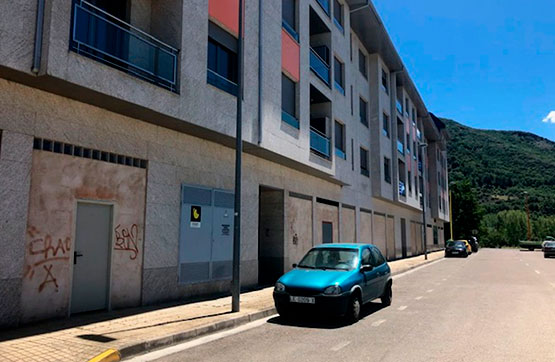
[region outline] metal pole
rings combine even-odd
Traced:
[[[452,194],[450,189],[449,191],[449,207],[450,225],[450,240],[454,240],[453,237],[453,226],[452,201]]]
[[[38,0],[37,5],[36,27],[35,32],[35,38],[33,60],[31,72],[38,74],[40,70],[42,51],[42,42],[43,32],[44,18],[45,0]]]
[[[238,49],[238,87],[237,100],[236,123],[236,154],[235,171],[234,216],[233,260],[232,285],[232,312],[240,312],[240,261],[241,255],[240,251],[241,245],[240,241],[241,203],[241,174],[242,152],[242,109],[243,87],[243,19],[243,0],[239,0],[239,17],[237,51]]]
[[[527,240],[530,241],[531,239],[531,233],[530,216],[530,212],[528,202],[528,194],[526,191],[526,196],[525,200],[527,217]]]
[[[426,157],[424,153],[428,144],[419,144],[419,146],[422,150],[422,170],[423,176],[422,195],[421,199],[422,203],[423,227],[423,238],[424,250],[425,260],[429,259],[428,258],[427,245],[427,239],[426,208],[426,201],[425,197],[426,193],[426,181],[427,183],[426,176],[427,172],[426,171],[426,165],[424,161]]]

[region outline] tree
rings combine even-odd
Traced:
[[[476,191],[472,186],[469,180],[464,180],[450,184],[452,203],[453,237],[461,239],[467,238],[472,235],[474,231],[479,229],[480,223],[482,216],[482,211],[478,201],[478,197]]]

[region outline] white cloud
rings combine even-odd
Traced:
[[[541,121],[545,123],[550,123],[555,124],[555,111],[552,111]]]

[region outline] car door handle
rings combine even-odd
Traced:
[[[82,254],[78,251],[74,251],[74,264],[78,263],[77,262],[77,258],[79,257],[81,257],[84,255]]]

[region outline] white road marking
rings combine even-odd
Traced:
[[[424,297],[423,296],[419,296],[414,299],[416,300],[420,300]]]
[[[172,354],[178,353],[191,348],[217,340],[233,335],[264,325],[268,320],[277,316],[277,314],[271,316],[246,324],[233,329],[206,336],[193,340],[152,352],[141,355],[128,360],[126,361],[135,362],[142,362],[153,361]]]
[[[431,293],[435,290],[434,289],[431,289],[427,290],[427,293]]]
[[[536,274],[540,274],[540,271],[536,270],[535,271]]]
[[[555,288],[555,283],[550,283],[551,286]]]
[[[400,311],[406,310],[405,309],[409,306],[401,306],[397,309]]]
[[[524,265],[529,266],[529,264],[527,263]]]
[[[376,321],[371,324],[373,327],[377,327],[383,323],[387,321],[384,319]]]
[[[443,278],[442,281],[447,281],[447,279],[445,278]]]
[[[347,346],[351,343],[350,341],[346,341],[346,342],[341,343],[331,348],[331,352],[332,351],[336,352]]]
[[[425,268],[442,261],[446,259],[439,259],[435,261],[429,263],[415,268],[396,275],[394,275],[392,279],[397,279],[413,273],[421,269]]]

